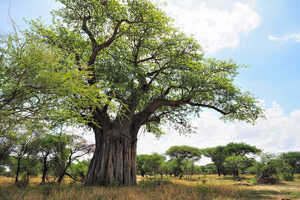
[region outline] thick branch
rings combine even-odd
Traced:
[[[165,106],[174,107],[178,107],[184,105],[188,105],[192,106],[201,107],[210,108],[224,115],[227,115],[231,113],[232,111],[227,112],[221,109],[216,106],[207,104],[200,103],[196,103],[192,102],[188,99],[189,100],[179,100],[175,101],[163,99],[158,99],[154,100],[146,106],[144,110],[140,112],[135,115],[135,120],[139,121],[139,123],[143,124],[149,121],[150,118],[149,117],[158,109]]]
[[[120,32],[119,30],[121,25],[125,22],[129,24],[138,23],[141,21],[135,21],[131,22],[131,21],[125,19],[117,21],[116,26],[115,24],[113,32],[112,34],[106,41],[101,44],[98,44],[95,37],[92,32],[91,32],[87,26],[87,21],[92,18],[89,16],[84,18],[83,17],[82,29],[88,36],[92,44],[92,53],[88,61],[88,65],[90,66],[89,70],[92,72],[92,76],[90,80],[89,79],[89,84],[93,85],[96,81],[95,72],[93,65],[95,62],[96,58],[101,50],[102,50],[110,46],[112,43],[117,37]]]

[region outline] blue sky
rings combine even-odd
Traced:
[[[248,90],[258,98],[263,101],[266,107],[267,120],[261,120],[254,126],[238,122],[230,123],[224,123],[211,113],[203,113],[202,119],[194,119],[200,136],[191,136],[187,138],[167,134],[157,141],[151,136],[144,136],[138,147],[138,153],[149,153],[153,151],[153,145],[157,147],[157,152],[164,152],[170,145],[180,144],[210,146],[227,143],[232,141],[239,142],[245,142],[257,145],[267,151],[279,152],[283,151],[296,150],[300,151],[300,146],[295,141],[300,140],[300,128],[299,124],[300,118],[300,93],[298,89],[300,85],[300,22],[300,0],[294,0],[187,0],[183,1],[173,0],[166,0],[168,5],[160,5],[164,10],[175,19],[175,25],[188,34],[196,38],[207,52],[207,57],[214,57],[222,59],[232,59],[240,64],[246,64],[250,68],[242,69],[236,81],[244,90]],[[21,18],[33,19],[41,16],[44,22],[51,23],[49,11],[57,6],[54,0],[0,0],[0,33],[7,33],[11,28],[9,21],[8,12],[10,7],[10,14],[20,28],[26,27]],[[169,130],[170,134],[176,131]],[[217,134],[216,138],[211,136]]]
[[[217,57],[224,58],[232,58],[239,63],[247,64],[251,67],[242,71],[238,79],[242,86],[250,90],[258,97],[263,99],[267,105],[271,105],[274,100],[283,107],[287,113],[295,109],[300,109],[300,93],[297,92],[300,85],[300,59],[299,55],[300,45],[300,40],[298,43],[293,39],[286,41],[272,41],[267,38],[271,35],[281,37],[289,34],[300,33],[300,26],[299,22],[300,16],[300,1],[294,0],[270,0],[268,1],[257,1],[257,11],[261,18],[261,23],[258,28],[242,36],[241,42],[239,48],[229,49],[224,49],[214,55]]]

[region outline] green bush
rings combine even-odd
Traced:
[[[282,176],[283,180],[288,181],[294,181],[294,178],[292,174],[287,172],[283,172],[285,173],[282,173]]]

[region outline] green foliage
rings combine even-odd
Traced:
[[[209,158],[211,158],[212,161],[215,165],[217,169],[219,176],[221,173],[225,173],[225,170],[223,164],[227,156],[229,156],[228,152],[227,151],[225,146],[216,146],[218,147],[208,148],[207,148],[202,151],[205,156]]]
[[[89,75],[85,70],[80,71],[73,68],[75,61],[71,54],[63,54],[60,50],[46,45],[38,41],[33,35],[28,32],[23,32],[21,37],[16,33],[13,35],[8,35],[0,40],[0,116],[0,131],[4,134],[12,134],[20,129],[27,123],[36,124],[46,120],[51,123],[43,123],[44,126],[54,124],[60,124],[63,122],[72,122],[81,123],[87,119],[81,116],[78,110],[85,107],[86,101],[93,102],[95,106],[99,106],[97,99],[102,98],[103,94],[99,93],[99,89],[92,87],[87,87],[85,81],[82,77]],[[86,67],[82,65],[82,70]]]
[[[2,175],[3,172],[6,172],[6,168],[5,167],[0,165],[0,174]]]
[[[88,170],[88,166],[90,162],[89,160],[85,160],[83,161],[79,161],[76,163],[72,163],[69,170],[70,174],[74,177],[78,178],[82,181],[83,181],[86,174]]]
[[[138,162],[137,167],[138,165],[138,170],[141,174],[142,175],[148,174],[153,175],[155,175],[159,173],[162,173],[162,166],[164,162],[165,158],[165,157],[156,153],[155,153],[151,155],[141,155],[137,157]]]
[[[123,115],[131,116],[135,119],[139,119],[138,124],[145,127],[145,129],[158,135],[163,133],[160,128],[162,123],[171,122],[181,131],[185,130],[190,128],[189,123],[188,113],[197,114],[205,108],[210,108],[224,115],[223,120],[238,120],[253,122],[264,114],[256,99],[247,92],[242,92],[234,83],[234,78],[238,73],[239,66],[232,61],[224,61],[204,58],[202,49],[195,39],[187,37],[172,26],[172,20],[168,17],[150,1],[146,0],[136,1],[107,1],[103,2],[91,0],[86,1],[60,0],[62,7],[58,10],[53,12],[54,17],[53,24],[47,27],[36,21],[31,22],[32,28],[25,33],[29,37],[35,38],[35,42],[59,54],[57,58],[68,58],[67,61],[62,61],[60,67],[61,71],[72,69],[71,72],[77,72],[77,74],[69,74],[67,80],[72,79],[75,75],[75,80],[79,79],[78,84],[69,91],[70,85],[65,84],[69,95],[65,95],[64,108],[62,113],[75,114],[75,118],[80,118],[76,112],[81,111],[89,120],[94,110],[105,104],[107,109],[101,110],[112,119],[122,119]],[[89,124],[86,118],[80,121]],[[85,72],[89,74],[80,74]]]
[[[254,146],[253,146],[243,143],[230,143],[225,146],[219,146],[211,148],[207,148],[203,150],[203,154],[207,157],[211,158],[211,159],[216,166],[218,171],[219,176],[222,172],[224,174],[229,170],[225,168],[227,167],[231,172],[235,171],[235,175],[238,175],[238,171],[237,169],[241,170],[245,173],[246,168],[250,167],[253,160],[247,157],[246,156],[258,154],[262,151]],[[227,159],[226,167],[224,162],[226,161]]]
[[[137,155],[136,158],[136,165],[137,173],[143,176],[143,178],[146,173],[146,171],[144,167],[144,162],[145,164],[146,159],[148,159],[149,155],[143,154],[141,155]]]
[[[53,13],[53,25],[45,26],[38,20],[30,22],[31,27],[27,30],[22,32],[20,38],[17,34],[8,36],[1,41],[0,47],[0,131],[10,135],[19,134],[26,124],[37,124],[49,128],[72,124],[86,126],[95,130],[110,130],[125,124],[128,125],[128,134],[134,138],[141,127],[159,136],[163,133],[160,126],[171,123],[180,133],[188,132],[191,128],[189,123],[191,115],[195,116],[205,109],[211,109],[222,114],[222,120],[239,120],[253,123],[258,118],[263,116],[263,111],[258,102],[249,92],[243,92],[235,83],[234,79],[238,73],[240,66],[232,61],[227,61],[205,58],[201,47],[196,40],[185,35],[172,26],[172,20],[149,0],[116,0],[104,1],[88,0],[84,1],[72,0],[59,0],[61,7]],[[80,146],[67,145],[68,136],[60,137],[54,149],[55,154],[52,158],[52,166],[57,175],[63,173],[71,164],[70,158]],[[188,160],[198,160],[202,156],[198,149],[185,146],[178,147],[174,163],[179,163],[187,169],[193,166]],[[159,173],[161,158],[146,159],[148,170],[152,173]]]
[[[226,158],[224,163],[224,167],[230,170],[235,177],[239,177],[239,175],[243,169],[245,169],[249,167],[248,164],[250,159],[244,156],[230,156]]]
[[[188,159],[189,160],[196,161],[200,159],[202,154],[200,150],[197,148],[189,146],[172,146],[166,151],[166,155],[170,156],[172,158]]]
[[[286,164],[287,163],[291,168],[292,177],[298,170],[299,173],[300,169],[300,152],[286,152],[288,153],[282,153],[280,156],[283,160]]]
[[[257,154],[261,152],[262,151],[254,146],[249,145],[244,143],[230,143],[226,145],[226,151],[227,151],[229,155],[242,156],[248,155],[251,154]]]
[[[287,172],[282,172],[282,176],[283,180],[288,181],[294,181],[294,177],[291,173]]]
[[[263,156],[262,154],[261,162],[257,162],[254,166],[254,168],[256,171],[256,177],[257,183],[262,184],[275,184],[279,183],[280,179],[279,177],[280,175],[280,169],[282,162],[279,160],[273,155],[268,154],[264,154]]]

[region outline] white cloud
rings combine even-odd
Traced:
[[[148,154],[154,152],[163,153],[170,147],[174,145],[188,145],[200,148],[213,147],[219,145],[225,145],[230,142],[244,142],[248,144],[254,145],[266,152],[277,153],[291,151],[300,151],[300,144],[296,141],[300,141],[300,110],[295,110],[289,114],[285,114],[281,107],[274,102],[272,106],[266,110],[266,119],[262,119],[258,120],[256,125],[252,125],[240,122],[225,123],[218,118],[217,115],[211,112],[206,112],[202,113],[201,118],[195,119],[192,121],[193,125],[197,127],[197,134],[193,134],[189,136],[180,136],[174,130],[163,136],[158,140],[150,134],[141,135],[138,141],[138,154],[144,153]]]
[[[261,20],[259,15],[255,10],[255,0],[230,0],[226,1],[222,0],[204,0],[199,2],[198,0],[187,0],[183,1],[173,0],[167,0],[167,6],[161,6],[171,16],[175,19],[175,25],[179,26],[181,30],[189,35],[193,35],[200,43],[206,52],[213,53],[224,48],[236,48],[240,43],[240,38],[241,34],[247,34],[252,30],[256,29],[259,25]]]
[[[272,41],[283,41],[294,40],[296,42],[300,42],[300,33],[295,33],[291,34],[285,35],[281,37],[278,37],[271,35],[268,36],[268,39]]]

